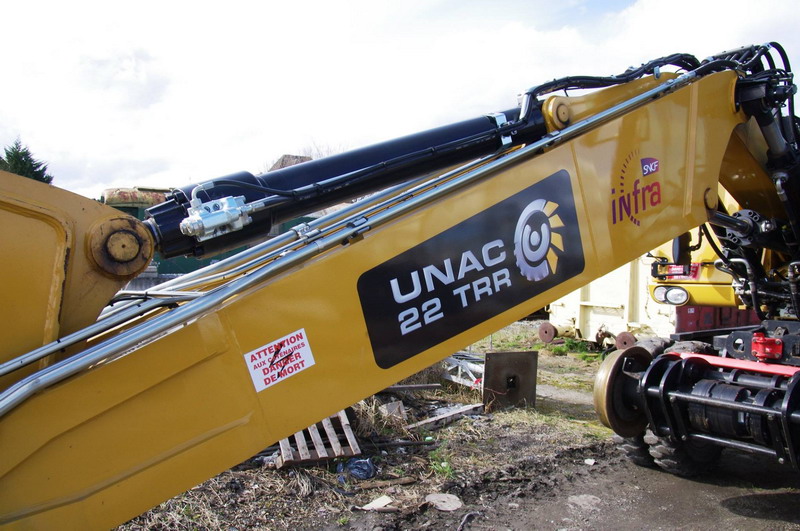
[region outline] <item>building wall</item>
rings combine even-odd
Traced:
[[[550,305],[550,322],[557,325],[568,325],[579,329],[582,338],[594,339],[599,330],[603,329],[615,335],[626,330],[637,336],[668,336],[675,331],[676,312],[674,306],[658,304],[650,297],[647,288],[652,259],[643,257],[623,266],[558,300]]]

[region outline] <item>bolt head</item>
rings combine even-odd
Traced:
[[[559,120],[564,123],[568,123],[570,116],[569,109],[566,104],[559,104],[556,109],[556,115]]]
[[[120,230],[111,234],[106,241],[105,247],[109,255],[116,261],[121,263],[125,263],[129,262],[138,256],[141,250],[141,245],[137,237],[133,232],[126,230]]]

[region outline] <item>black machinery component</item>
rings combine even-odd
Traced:
[[[759,361],[759,350],[757,345],[754,349],[754,337],[757,343],[768,341],[779,343],[780,352],[770,357],[769,361],[778,362],[784,365],[800,366],[800,322],[790,321],[766,320],[760,327],[753,329],[741,329],[733,331],[726,335],[715,338],[715,347],[722,352],[723,356],[745,360]]]
[[[492,154],[505,147],[530,143],[547,133],[539,107],[534,107],[521,116],[519,108],[476,118],[255,176],[247,172],[241,172],[203,183],[174,190],[165,202],[149,209],[147,222],[156,238],[159,250],[165,257],[214,254],[263,238],[272,225],[354,198],[359,197],[409,179]],[[193,194],[199,201],[208,202],[243,196],[243,201],[232,208],[264,200],[268,206],[257,212],[251,212],[249,222],[234,232],[230,231],[208,239],[196,238],[181,231],[180,224],[188,215]],[[209,203],[212,209],[223,211],[229,206],[224,203]]]
[[[781,228],[782,224],[777,220],[764,218],[761,214],[752,210],[746,209],[734,212],[732,216],[719,212],[714,212],[711,216],[710,223],[727,229],[726,234],[722,238],[734,246],[751,247],[759,249],[766,248],[788,253],[790,249],[785,240]]]
[[[682,358],[674,354],[666,354],[656,358],[640,379],[638,393],[651,429],[660,437],[670,437],[679,442],[704,442],[772,456],[782,463],[790,463],[798,469],[798,453],[800,449],[800,371],[792,376],[760,374],[745,370],[716,367],[701,357]]]

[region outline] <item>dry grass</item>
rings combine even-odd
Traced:
[[[469,346],[466,351],[481,353],[497,351],[527,351],[540,349],[543,345],[540,340],[538,334],[538,329],[539,323],[535,321],[521,321],[512,324]]]
[[[380,408],[385,403],[375,396],[372,396],[351,406],[357,418],[352,422],[355,434],[359,437],[368,438],[379,436],[411,437],[414,435],[406,429],[406,422],[401,417],[393,415],[386,415]]]
[[[334,519],[341,514],[348,514],[352,499],[343,493],[349,485],[338,483],[337,474],[324,467],[294,468],[288,470],[260,469],[228,471],[164,503],[124,525],[119,529],[134,530],[168,529],[175,530],[226,529],[294,529],[305,528],[309,518],[329,517]]]

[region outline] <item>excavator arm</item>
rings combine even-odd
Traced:
[[[271,177],[240,174],[177,192],[142,225],[125,218],[124,244],[138,244],[134,258],[105,232],[96,238],[124,259],[139,261],[151,244],[169,254],[204,254],[251,242],[251,249],[144,293],[121,292],[94,322],[84,315],[79,326],[33,332],[0,358],[0,369],[7,379],[0,403],[0,523],[20,528],[102,528],[120,523],[257,453],[265,447],[425,367],[714,217],[718,202],[717,188],[737,129],[751,118],[736,102],[737,88],[766,48],[753,47],[745,59],[715,59],[702,63],[680,54],[613,78],[574,78],[532,89],[519,109],[467,126],[467,131],[438,130],[419,143],[388,144],[306,169]],[[69,282],[99,283],[111,294],[122,280],[100,266],[75,262],[92,255],[84,224],[72,226],[59,260],[40,275],[63,266]],[[32,204],[43,189],[38,184],[17,197],[20,179],[4,174],[0,180],[5,227],[18,227],[32,215],[15,204]],[[271,224],[329,202],[367,194],[366,198],[273,239],[258,239]],[[80,299],[67,305],[54,301],[57,285],[36,304],[62,305],[50,318],[55,322],[81,307]],[[71,194],[49,187],[46,205],[86,207]],[[574,99],[547,95],[550,91],[574,87],[605,88]],[[3,270],[12,285],[31,257],[4,253],[22,261]],[[8,236],[15,248],[31,236],[17,229]],[[111,213],[99,207],[88,219],[89,226]],[[103,304],[86,300],[85,314],[100,313]],[[16,335],[10,314],[3,322],[5,337]],[[669,63],[687,71],[678,75],[660,71]]]

